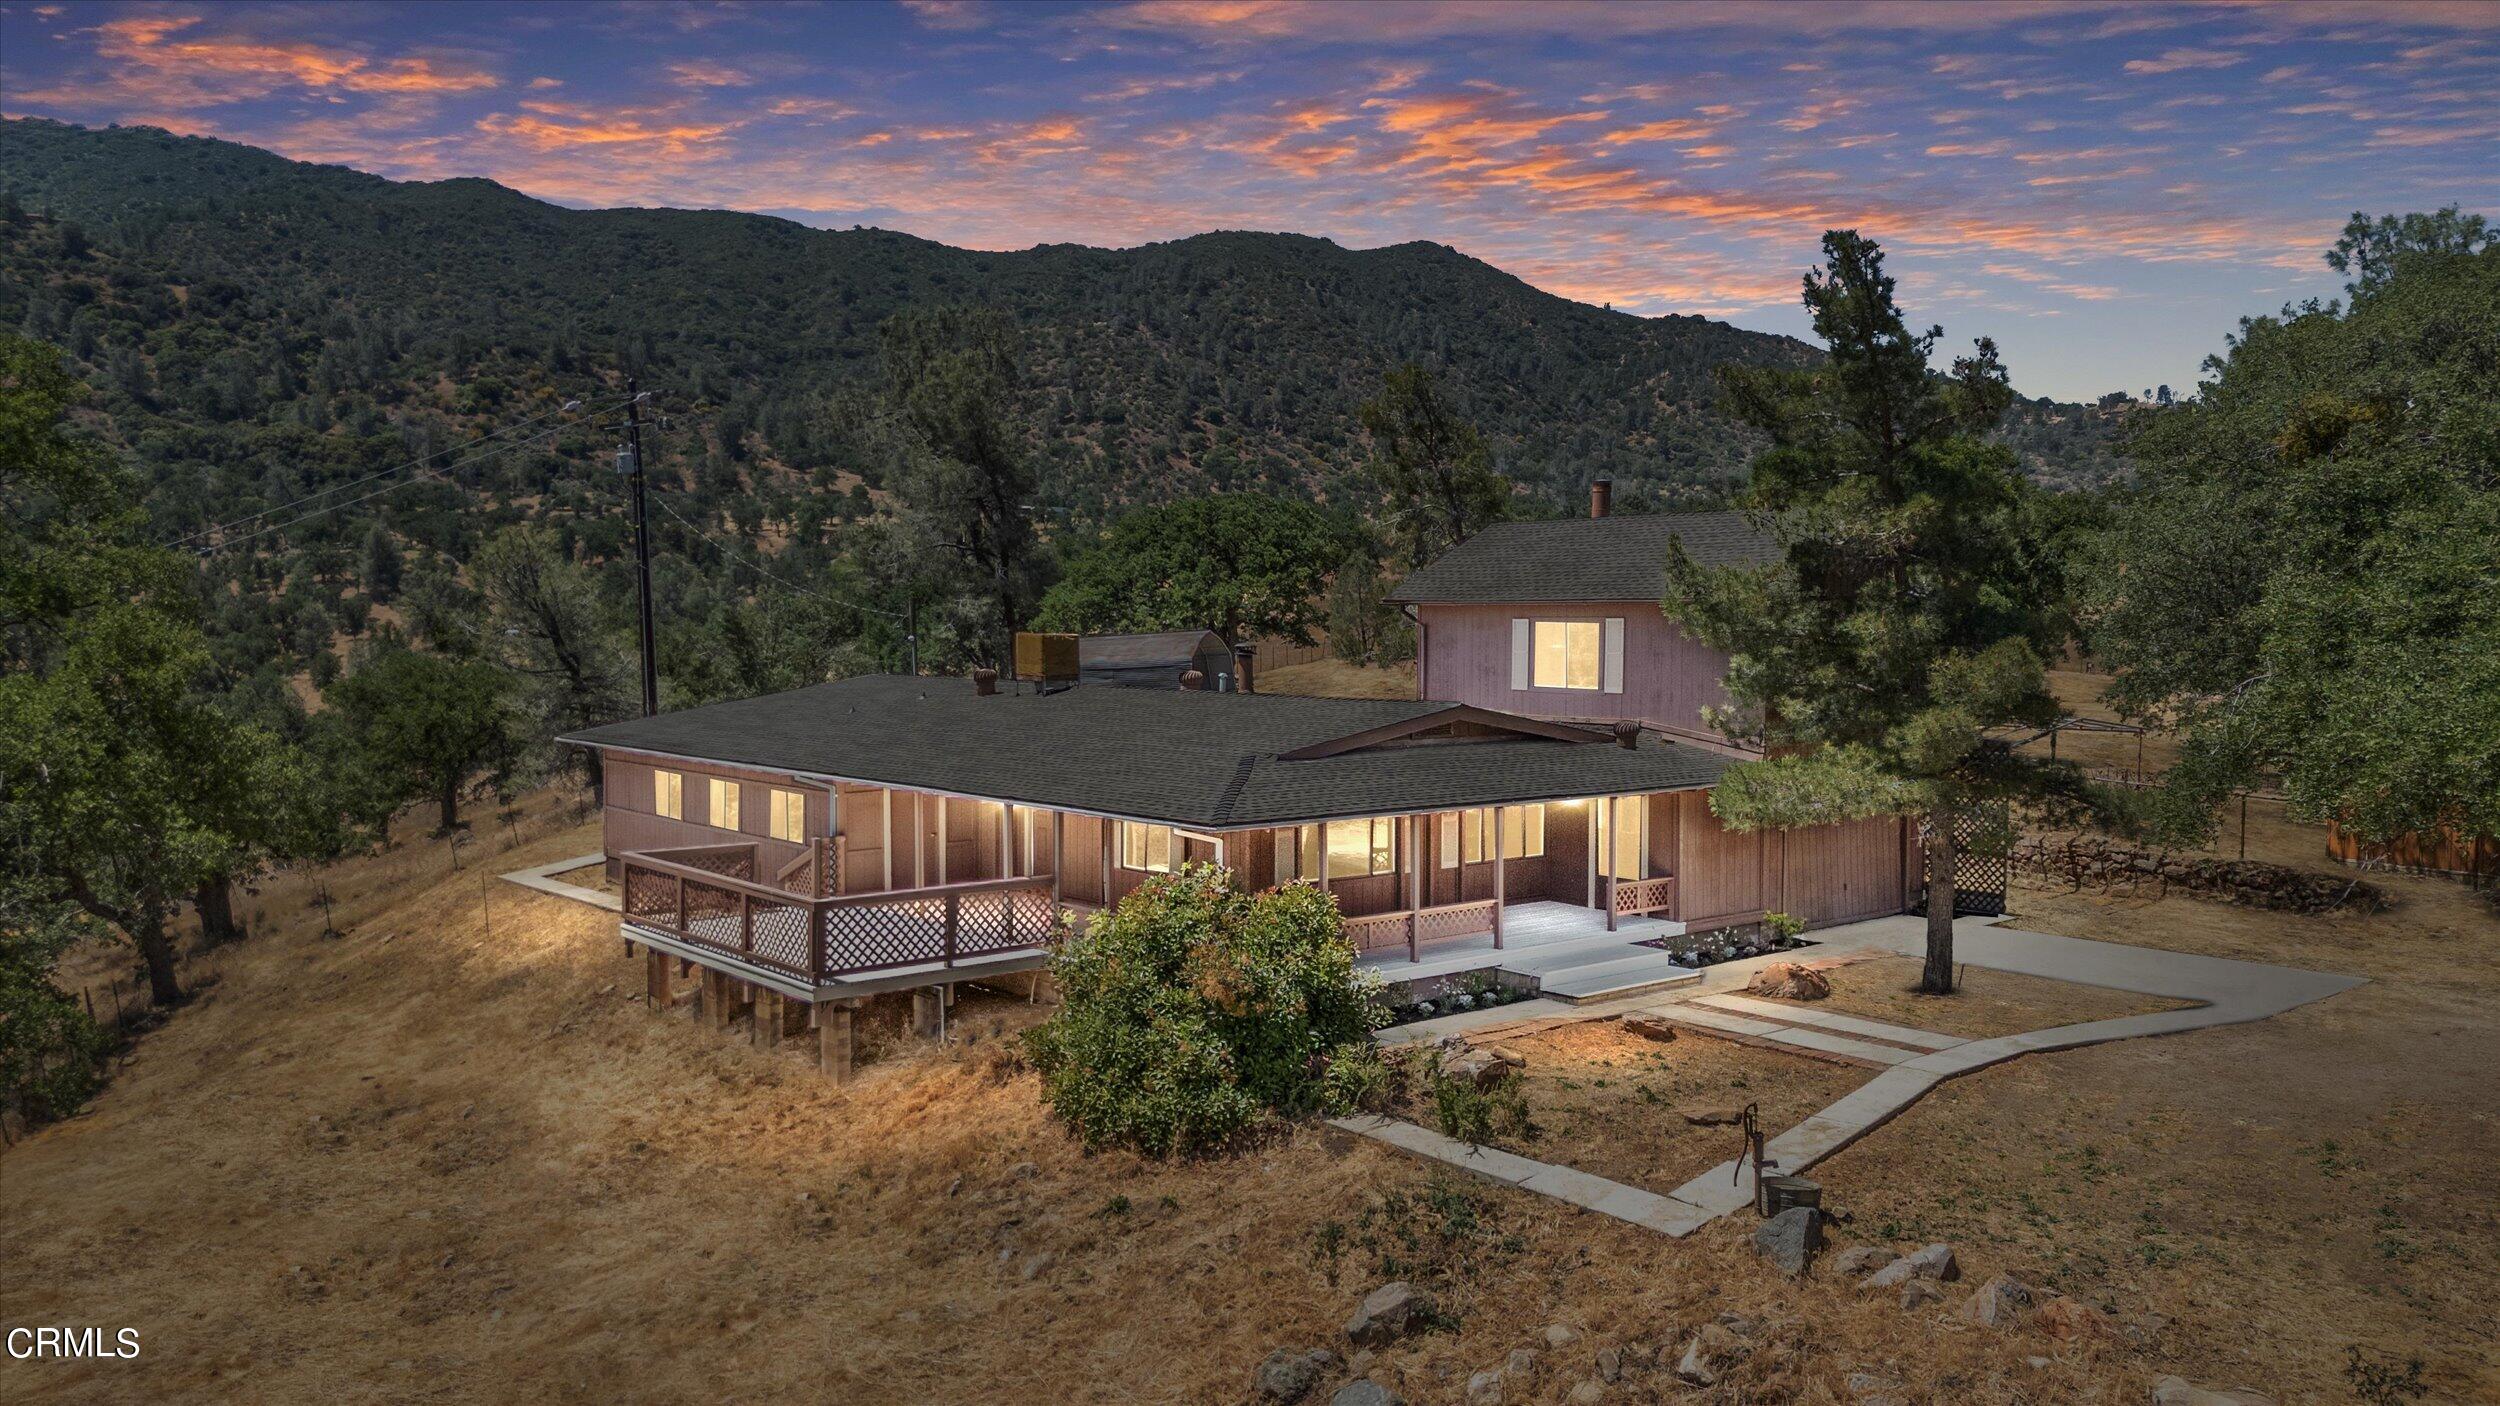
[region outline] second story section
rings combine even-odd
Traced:
[[[1691,639],[1661,614],[1664,563],[1673,540],[1706,566],[1754,565],[1776,560],[1777,545],[1740,512],[1719,512],[1615,517],[1607,514],[1602,484],[1590,518],[1496,524],[1406,578],[1390,598],[1415,612],[1419,697],[1565,721],[1637,720],[1673,738],[1722,743],[1703,719],[1703,709],[1724,703],[1725,656]]]

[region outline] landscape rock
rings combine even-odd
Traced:
[[[1538,1363],[1538,1354],[1532,1349],[1523,1347],[1511,1350],[1502,1369],[1505,1377],[1514,1382],[1526,1381],[1535,1375]]]
[[[1681,1379],[1698,1387],[1716,1384],[1720,1370],[1747,1352],[1747,1345],[1739,1335],[1721,1323],[1703,1325],[1690,1341],[1677,1363],[1674,1373]]]
[[[1604,1388],[1597,1380],[1583,1379],[1573,1385],[1566,1399],[1573,1406],[1593,1406],[1602,1400],[1605,1394]]]
[[[1944,1291],[1936,1281],[1925,1279],[1912,1279],[1901,1284],[1898,1305],[1902,1311],[1908,1311],[1942,1302],[1945,1297]]]
[[[1820,1211],[1814,1207],[1794,1206],[1763,1222],[1755,1231],[1752,1238],[1754,1251],[1780,1273],[1793,1277],[1805,1274],[1821,1241]]]
[[[1997,1274],[1986,1281],[1960,1306],[1959,1315],[1963,1320],[1979,1326],[2002,1329],[2014,1326],[2035,1300],[2032,1289],[2010,1274]]]
[[[1626,1015],[1620,1022],[1621,1027],[1626,1033],[1655,1042],[1671,1042],[1678,1038],[1674,1024],[1660,1017],[1649,1015]]]
[[[1884,1246],[1860,1245],[1841,1251],[1829,1261],[1829,1268],[1837,1274],[1853,1277],[1868,1274],[1881,1269],[1899,1259],[1898,1253]]]
[[[1903,1400],[1904,1384],[1896,1379],[1866,1372],[1857,1372],[1849,1375],[1844,1384],[1849,1397],[1860,1406],[1896,1406]]]
[[[1254,1389],[1259,1399],[1282,1403],[1300,1402],[1318,1383],[1323,1372],[1336,1364],[1335,1354],[1324,1351],[1298,1352],[1280,1347],[1261,1362],[1254,1373]]]
[[[1595,1358],[1595,1366],[1599,1380],[1612,1384],[1622,1379],[1624,1366],[1624,1353],[1620,1347],[1610,1347],[1599,1350]]]
[[[1368,1380],[1357,1380],[1342,1387],[1331,1397],[1330,1406],[1405,1406],[1404,1399],[1384,1386]]]
[[[1543,1337],[1548,1346],[1554,1348],[1562,1348],[1578,1340],[1580,1335],[1577,1331],[1564,1324],[1548,1324],[1543,1331]]]
[[[1775,962],[1765,966],[1755,973],[1748,989],[1752,995],[1795,1000],[1821,1000],[1830,995],[1829,981],[1822,973],[1801,964],[1789,962]]]
[[[1915,1279],[1951,1281],[1959,1278],[1960,1271],[1952,1248],[1949,1244],[1935,1243],[1890,1262],[1863,1281],[1859,1287],[1869,1290],[1889,1289]]]
[[[1684,1111],[1681,1115],[1686,1123],[1693,1126],[1734,1126],[1742,1121],[1742,1110],[1712,1109]]]
[[[1500,1369],[1487,1369],[1473,1373],[1468,1380],[1465,1391],[1466,1406],[1500,1406],[1504,1399],[1504,1375]]]
[[[1027,1257],[1019,1267],[1020,1278],[1028,1282],[1036,1279],[1048,1271],[1055,1263],[1056,1257],[1054,1252],[1042,1251]]]
[[[2246,1388],[2215,1388],[2199,1386],[2174,1375],[2161,1378],[2154,1386],[2151,1399],[2155,1406],[2278,1406],[2273,1397]]]
[[[1431,1298],[1404,1281],[1394,1281],[1376,1288],[1367,1295],[1347,1323],[1345,1331],[1350,1341],[1363,1346],[1384,1346],[1421,1329],[1429,1318],[1433,1307]]]
[[[1469,1084],[1478,1089],[1491,1089],[1525,1065],[1525,1057],[1499,1047],[1465,1049],[1444,1054],[1439,1066],[1442,1077]]]
[[[2100,838],[2087,836],[2062,839],[2035,838],[2018,842],[2010,857],[2013,868],[2026,875],[2060,881],[2076,889],[2153,881],[2166,889],[2175,885],[2191,895],[2270,910],[2315,913],[2341,909],[2374,913],[2388,906],[2385,890],[2365,881],[2252,860],[2184,859]]]
[[[2080,1300],[2065,1296],[2056,1296],[2039,1303],[2029,1316],[2030,1325],[2046,1335],[2061,1342],[2102,1341],[2116,1338],[2117,1332],[2107,1315]]]

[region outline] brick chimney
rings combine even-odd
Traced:
[[[1234,645],[1235,667],[1235,684],[1237,692],[1246,693],[1253,692],[1256,645],[1248,643]]]
[[[1612,482],[1610,478],[1593,479],[1590,490],[1590,518],[1595,519],[1606,518],[1611,514]]]

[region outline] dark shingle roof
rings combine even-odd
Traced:
[[[1777,544],[1742,512],[1724,511],[1503,523],[1489,527],[1404,579],[1389,598],[1400,603],[1474,603],[1655,600],[1661,593],[1668,543],[1680,539],[1686,551],[1704,566],[1760,565],[1778,559]]]
[[[1729,764],[1715,753],[1645,737],[1639,747],[1533,738],[1372,747],[1309,760],[1283,760],[1282,753],[1459,707],[1449,703],[1229,694],[1084,685],[1051,694],[977,695],[965,680],[885,675],[864,677],[592,728],[566,737],[570,742],[1210,828],[1235,827],[1706,786]]]

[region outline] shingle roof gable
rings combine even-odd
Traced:
[[[1697,561],[1710,566],[1762,565],[1778,559],[1777,543],[1744,512],[1717,512],[1620,516],[1495,524],[1405,578],[1389,597],[1398,603],[1608,602],[1654,600],[1660,595],[1669,542],[1678,540]]]

